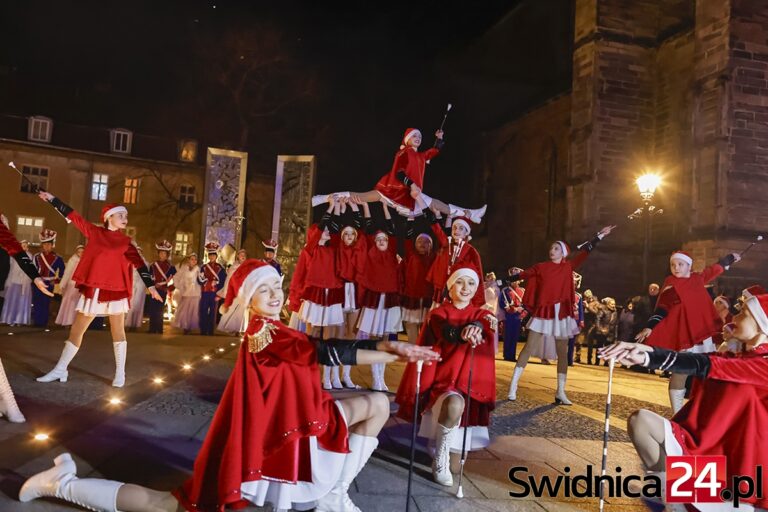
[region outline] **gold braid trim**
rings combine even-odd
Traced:
[[[252,335],[247,335],[249,352],[253,353],[257,353],[261,351],[273,342],[272,333],[279,328],[272,323],[264,321],[263,325],[257,332]]]

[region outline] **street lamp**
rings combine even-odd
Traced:
[[[629,215],[629,219],[636,219],[642,217],[644,221],[643,267],[642,276],[644,286],[648,285],[648,268],[651,234],[651,217],[662,214],[663,210],[655,207],[652,203],[653,197],[656,190],[661,185],[661,176],[651,173],[647,173],[634,180],[637,186],[643,201],[643,206],[639,208]]]

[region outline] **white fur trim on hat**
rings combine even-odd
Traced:
[[[473,269],[466,267],[462,267],[453,272],[447,281],[447,286],[449,290],[459,278],[464,277],[469,277],[474,278],[475,282],[479,284],[479,278],[477,273]]]
[[[433,243],[432,237],[429,234],[425,233],[421,233],[416,236],[416,240],[420,239],[418,238],[423,238],[427,239],[430,243]]]
[[[471,227],[469,223],[465,220],[461,218],[457,218],[453,220],[452,224],[455,225],[459,224],[464,226],[467,230],[469,232],[471,232]]]
[[[387,233],[383,232],[379,232],[375,234],[374,240],[376,240],[380,238],[384,238],[388,240],[389,239],[389,235]]]
[[[556,243],[560,246],[563,254],[563,257],[567,257],[569,253],[568,245],[564,242],[562,241],[557,241]]]
[[[357,235],[357,231],[354,227],[350,226],[346,226],[342,229],[341,233],[350,232],[355,234],[356,235]]]
[[[128,213],[126,207],[121,205],[118,205],[106,211],[103,216],[103,221],[106,222],[109,217],[114,214],[119,213]]]
[[[675,260],[673,259],[678,259],[688,263],[690,265],[692,265],[693,261],[691,257],[681,252],[674,252],[670,257],[670,261]]]
[[[403,144],[407,144],[407,143],[414,135],[418,133],[420,136],[421,134],[420,130],[416,129],[415,129],[413,130],[412,130],[405,136],[403,140]]]
[[[239,289],[238,293],[238,297],[242,299],[247,308],[247,306],[250,302],[258,287],[270,278],[279,278],[282,282],[282,278],[275,268],[271,264],[266,264],[250,272]]]
[[[768,335],[768,316],[765,311],[758,296],[751,295],[744,301],[750,312],[756,321],[761,332],[764,334]]]

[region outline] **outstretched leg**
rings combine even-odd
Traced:
[[[508,399],[514,401],[516,400],[516,395],[519,379],[520,379],[529,359],[534,346],[539,346],[544,342],[543,338],[543,334],[534,331],[530,331],[528,337],[522,350],[518,357],[508,393]]]

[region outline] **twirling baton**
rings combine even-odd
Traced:
[[[406,512],[410,511],[411,494],[413,470],[415,455],[415,449],[417,433],[417,421],[419,410],[420,384],[422,369],[424,361],[419,359],[416,363],[417,370],[414,408],[411,444],[409,463],[408,478],[407,491]]]
[[[743,257],[756,243],[761,241],[763,240],[763,236],[762,235],[758,235],[747,247],[747,248],[740,253],[740,256]]]
[[[467,390],[467,399],[465,405],[465,422],[463,433],[462,450],[458,487],[456,497],[460,499],[464,497],[462,482],[463,478],[464,467],[466,459],[466,449],[467,435],[469,428],[468,424],[471,401],[471,389],[473,370],[474,351],[475,347],[471,345],[470,352],[470,363]]]
[[[609,361],[609,371],[608,388],[606,400],[605,419],[603,442],[602,462],[601,471],[601,477],[604,477],[606,473],[607,463],[608,444],[609,434],[609,423],[611,408],[612,384],[615,362],[615,358],[611,358]],[[600,496],[599,507],[600,512],[603,512],[604,506],[604,481],[601,479],[599,491]]]
[[[16,167],[15,163],[11,161],[8,164],[8,166],[14,169],[31,188],[32,192],[46,191],[38,185],[34,183],[21,171]]]
[[[448,102],[445,114],[440,126],[439,130],[442,131],[448,114],[452,108],[452,104]]]

